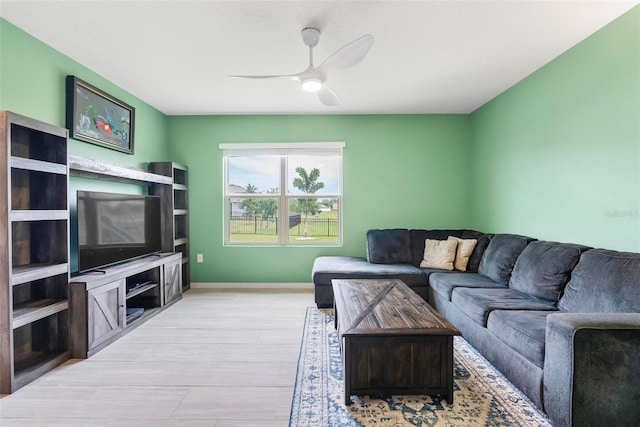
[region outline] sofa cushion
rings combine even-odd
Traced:
[[[366,242],[367,258],[368,262],[379,264],[406,263],[412,264],[413,260],[411,250],[411,236],[408,229],[392,229],[374,230],[376,229],[367,231]]]
[[[515,264],[509,283],[509,288],[540,298],[556,302],[558,301],[562,288],[568,280],[571,271],[577,263],[582,252],[590,248],[579,245],[545,241],[536,241],[531,243],[522,251]]]
[[[456,257],[458,242],[457,240],[439,240],[427,239],[425,243],[425,248],[422,262],[420,264],[420,268],[432,268],[448,270],[450,271],[454,269],[454,262]]]
[[[466,314],[471,320],[480,325],[486,327],[488,316],[494,310],[556,310],[555,304],[549,301],[533,298],[525,294],[506,288],[466,288],[458,287],[453,290],[451,301],[458,309]]]
[[[555,311],[515,310],[495,310],[490,313],[487,323],[487,329],[493,332],[497,338],[526,358],[537,366],[543,369],[544,361],[546,322],[547,315]]]
[[[395,278],[401,280],[410,287],[415,286],[423,286],[427,284],[427,276],[420,269],[409,264],[375,264],[369,263],[366,259],[358,257],[334,256],[320,256],[315,259],[312,270],[312,280],[315,285],[320,285],[331,286],[331,279],[352,279],[350,278],[374,279]]]
[[[470,273],[452,272],[450,273],[441,272],[437,273],[432,273],[429,277],[429,284],[433,291],[450,301],[453,290],[458,287],[481,288],[506,288],[506,285],[498,283],[485,276],[483,276],[477,273]]]
[[[469,259],[477,243],[477,239],[463,239],[453,236],[449,236],[447,240],[453,240],[457,241],[457,246],[454,263],[454,269],[460,271],[466,272]]]
[[[411,243],[411,249],[414,266],[419,266],[423,258],[426,239],[441,240],[446,240],[450,236],[460,237],[464,230],[436,230],[414,229],[410,229]]]
[[[640,312],[640,253],[631,253],[600,249],[592,249],[583,253],[571,274],[571,278],[567,284],[558,305],[561,310],[572,312],[623,312],[636,313]]]
[[[481,261],[483,255],[493,235],[491,234],[486,234],[472,230],[464,230],[460,238],[467,239],[475,239],[477,242],[475,247],[470,257],[468,262],[466,271],[473,272],[478,272],[479,265]]]
[[[495,234],[492,238],[483,255],[479,267],[478,272],[500,283],[508,284],[513,268],[517,259],[520,254],[531,241],[536,240],[529,237],[509,234]]]

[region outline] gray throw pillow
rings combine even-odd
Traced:
[[[470,257],[468,262],[466,271],[471,272],[478,272],[479,266],[483,255],[485,251],[488,246],[493,235],[489,234],[485,234],[479,233],[475,234],[467,233],[463,233],[462,238],[467,239],[472,238],[477,240],[476,245]]]

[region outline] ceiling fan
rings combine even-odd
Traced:
[[[320,36],[320,32],[317,28],[307,27],[302,30],[302,38],[305,45],[309,47],[309,66],[303,71],[297,74],[279,75],[230,75],[229,77],[236,78],[259,79],[286,78],[301,84],[303,90],[310,92],[317,92],[320,101],[324,104],[330,106],[336,106],[340,104],[340,98],[336,92],[326,85],[328,74],[332,70],[349,68],[355,66],[365,57],[372,45],[374,40],[373,36],[369,34],[360,37],[344,46],[335,52],[317,67],[314,67],[313,58],[313,48],[318,44]]]

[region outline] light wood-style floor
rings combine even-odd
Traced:
[[[14,393],[0,397],[0,426],[201,426],[218,427],[241,426],[287,426],[306,307],[314,306],[312,291],[217,291],[192,289],[176,304],[89,359],[70,361]]]

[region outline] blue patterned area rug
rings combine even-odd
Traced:
[[[441,400],[427,396],[399,396],[377,397],[364,396],[352,397],[353,404],[348,407],[344,405],[343,374],[337,333],[334,328],[332,310],[320,310],[308,307],[307,311],[289,423],[290,427],[308,426],[319,427],[373,426],[380,427],[423,426],[462,426],[466,427],[477,426],[551,426],[549,420],[527,398],[461,337],[455,337],[454,350],[455,404],[451,405]]]

